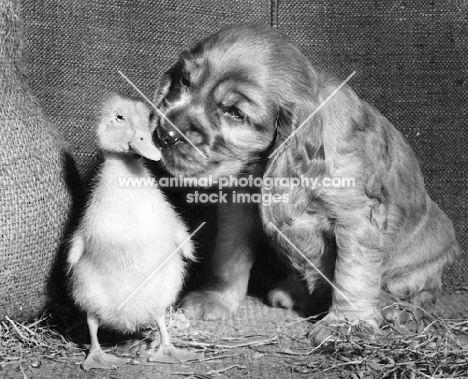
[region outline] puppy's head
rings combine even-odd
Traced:
[[[279,124],[287,124],[292,129],[293,107],[311,97],[316,90],[313,86],[315,72],[297,47],[283,34],[275,29],[257,26],[235,26],[221,31],[207,38],[181,54],[176,64],[164,74],[154,100],[164,115],[157,120],[155,139],[162,148],[164,162],[168,170],[175,175],[234,175],[251,170],[273,146]]]

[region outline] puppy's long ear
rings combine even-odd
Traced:
[[[290,104],[281,108],[277,119],[275,140],[270,151],[270,155],[264,178],[270,178],[278,183],[282,181],[291,183],[290,179],[313,178],[318,178],[324,175],[326,171],[324,149],[322,137],[322,128],[323,124],[322,115],[318,113],[309,118],[316,107],[311,101],[302,103]],[[296,218],[306,210],[312,196],[318,189],[311,186],[306,186],[304,181],[293,187],[277,185],[272,188],[263,187],[262,193],[276,194],[288,197],[288,206],[275,209],[275,205],[268,207],[278,224],[284,223]]]
[[[307,187],[304,182],[297,188],[275,188],[272,192],[289,196],[289,216],[293,218],[304,212],[309,204],[320,190],[321,180],[326,176],[332,177],[345,172],[350,175],[362,176],[360,163],[365,153],[366,143],[356,141],[359,134],[367,133],[366,126],[370,121],[364,119],[363,104],[351,88],[346,85],[342,86],[339,80],[322,72],[314,70],[310,77],[313,82],[306,86],[296,89],[295,93],[289,94],[289,98],[295,99],[294,103],[281,107],[279,115],[276,139],[270,154],[265,176],[279,179],[284,178],[309,179]],[[362,131],[358,126],[363,125]]]
[[[322,120],[319,114],[313,116],[309,120],[309,116],[314,112],[315,105],[309,103],[301,104],[289,104],[279,109],[275,127],[276,127],[276,134],[274,143],[270,152],[270,165],[275,162],[276,157],[282,156],[287,159],[292,157],[299,158],[299,162],[305,162],[305,157],[309,160],[323,160],[322,124]],[[292,150],[288,154],[286,150]]]

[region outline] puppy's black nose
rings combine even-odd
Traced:
[[[164,128],[160,127],[155,130],[157,131],[156,132],[158,137],[158,141],[162,148],[163,147],[167,147],[173,145],[179,141],[180,137],[179,133],[175,130],[165,130]]]

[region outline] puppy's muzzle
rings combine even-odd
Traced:
[[[159,128],[158,128],[156,133],[157,137],[157,141],[161,147],[168,147],[174,145],[181,140],[181,137],[179,133],[173,128],[169,131],[161,127]]]
[[[161,120],[160,118],[159,126],[156,130],[157,137],[157,141],[161,147],[169,147],[181,141],[183,138],[177,130],[178,128],[183,134],[185,129],[185,128],[182,122],[183,120],[179,112],[168,112]]]
[[[191,117],[182,111],[172,111],[167,114],[160,122],[155,134],[157,135],[156,141],[162,148],[170,147],[180,142],[185,142],[185,138],[188,138],[193,144],[198,145],[203,142],[203,138],[199,124],[195,117]],[[182,132],[185,136],[181,135]]]

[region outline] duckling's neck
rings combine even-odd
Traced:
[[[112,175],[132,177],[133,176],[141,177],[147,175],[147,172],[139,156],[135,154],[126,154],[107,152],[103,152],[104,158],[103,173]]]

